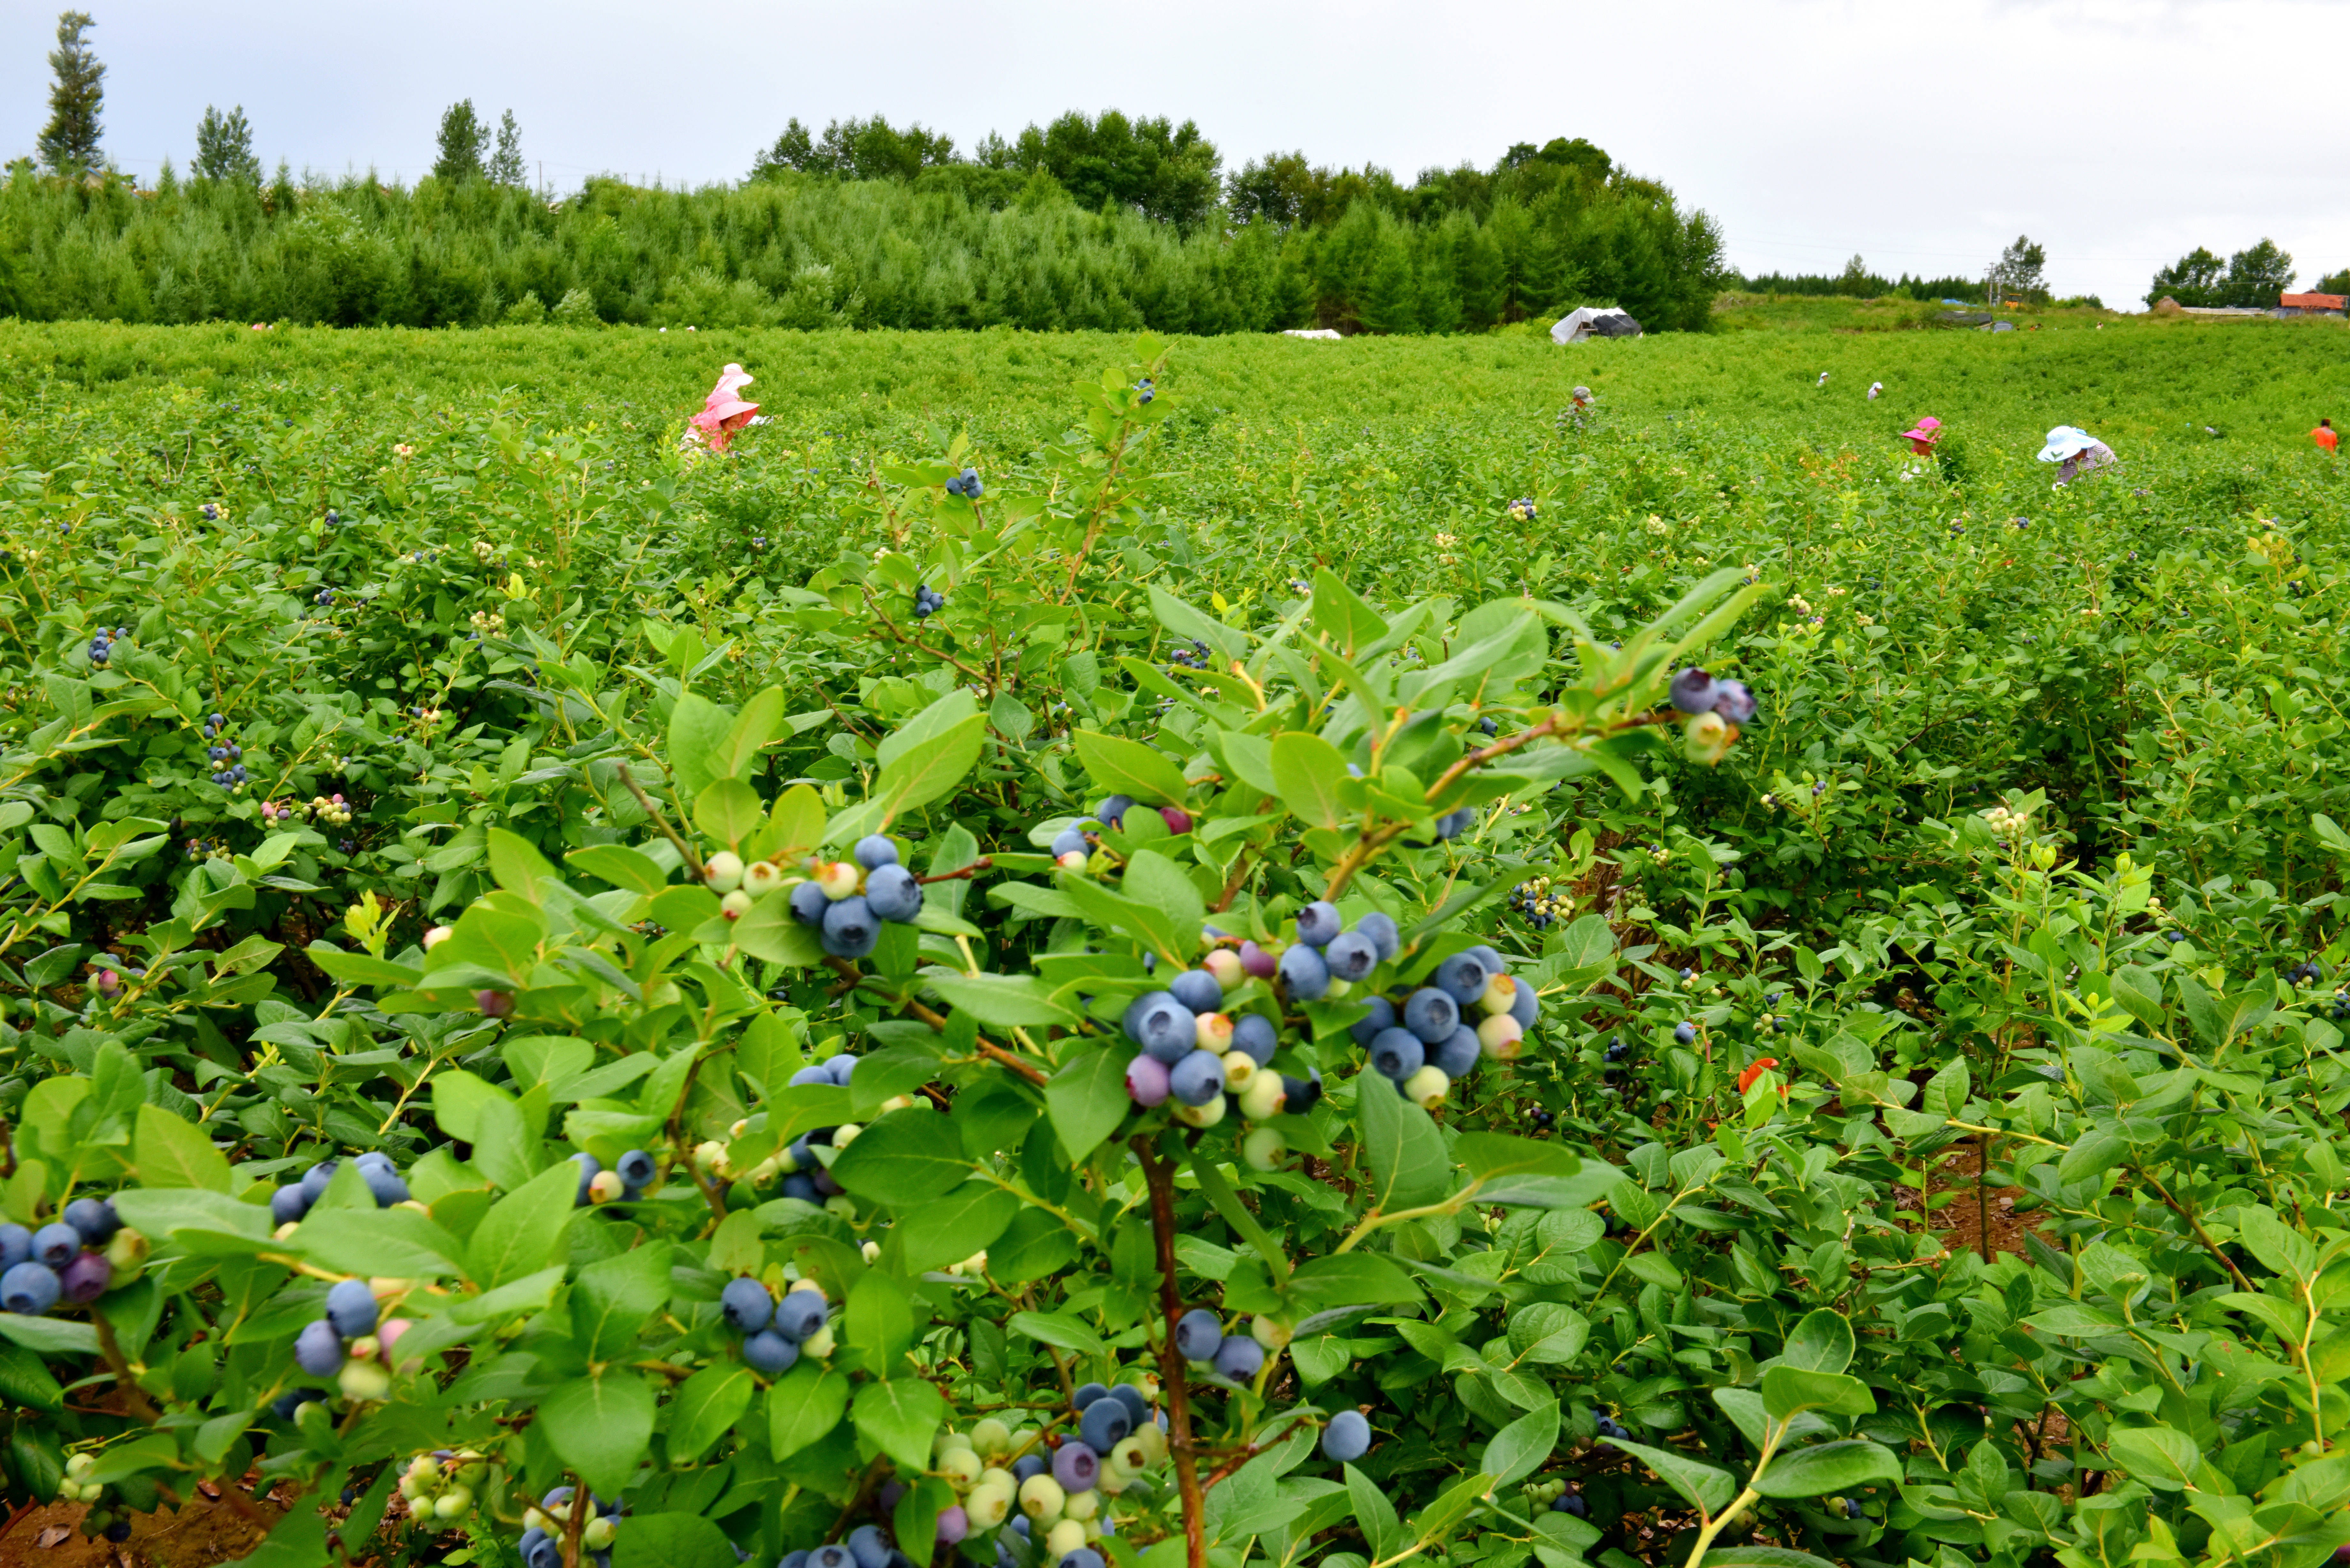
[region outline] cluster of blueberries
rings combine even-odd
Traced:
[[[1318,1071],[1303,1079],[1279,1073],[1269,1065],[1279,1041],[1274,1021],[1253,1011],[1232,1016],[1222,1011],[1225,994],[1253,980],[1271,980],[1276,972],[1274,960],[1253,942],[1243,942],[1238,953],[1222,947],[1210,953],[1202,966],[1173,976],[1166,989],[1145,993],[1128,1004],[1122,1020],[1123,1032],[1140,1050],[1128,1063],[1124,1080],[1131,1101],[1147,1109],[1175,1101],[1178,1117],[1197,1127],[1214,1126],[1234,1108],[1248,1121],[1263,1121],[1285,1110],[1302,1113],[1321,1097],[1322,1086]],[[1270,1128],[1253,1131],[1243,1151],[1252,1165],[1267,1169],[1284,1153],[1284,1141]]]
[[[92,664],[102,669],[108,664],[110,659],[113,639],[127,638],[130,634],[128,628],[118,627],[110,633],[103,627],[93,632],[88,649],[88,656]]]
[[[401,1473],[398,1490],[411,1518],[421,1523],[452,1523],[472,1512],[476,1498],[476,1489],[488,1472],[484,1456],[476,1451],[442,1449],[415,1456]],[[346,1506],[356,1501],[356,1493],[347,1489]]]
[[[204,503],[199,508],[201,515],[207,521],[220,521],[222,514],[220,508],[213,503]]]
[[[1350,1035],[1366,1049],[1372,1068],[1396,1084],[1399,1093],[1430,1109],[1441,1101],[1452,1083],[1467,1075],[1483,1055],[1508,1062],[1520,1054],[1524,1036],[1539,1017],[1539,1000],[1533,987],[1508,975],[1502,954],[1482,944],[1442,960],[1426,983],[1410,991],[1367,997],[1366,1015],[1349,1027]]]
[[[246,783],[247,773],[241,762],[242,747],[223,742],[219,738],[225,728],[226,722],[223,714],[214,712],[208,716],[203,727],[203,737],[207,742],[206,757],[217,765],[211,775],[211,782],[218,786],[233,790]]]
[[[68,1202],[57,1220],[35,1231],[16,1223],[0,1224],[0,1311],[28,1316],[44,1315],[62,1301],[74,1305],[88,1304],[116,1286],[135,1280],[148,1250],[143,1237],[121,1226],[111,1200],[85,1198]]]
[[[546,1494],[537,1507],[525,1511],[525,1529],[517,1544],[525,1568],[561,1568],[564,1561],[564,1538],[570,1521],[575,1491],[571,1486],[558,1486]],[[619,1501],[602,1499],[590,1492],[588,1501],[591,1511],[581,1526],[580,1543],[597,1568],[610,1568],[612,1545],[625,1506]]]
[[[781,1195],[819,1206],[843,1191],[813,1149],[821,1147],[843,1148],[862,1130],[854,1124],[813,1128],[795,1139],[785,1149],[745,1171],[737,1172],[728,1164],[725,1146],[712,1141],[696,1148],[697,1161],[723,1180],[733,1180],[738,1176],[759,1188],[781,1175]],[[850,1087],[859,1057],[844,1052],[796,1070],[789,1078],[789,1086],[823,1085]],[[740,1126],[746,1129],[754,1123],[747,1121]]]
[[[1155,386],[1151,378],[1146,377],[1139,380],[1134,389],[1138,395],[1137,400],[1138,403],[1147,405],[1155,399]]]
[[[1536,930],[1545,929],[1572,910],[1572,901],[1563,894],[1553,894],[1551,878],[1541,877],[1515,886],[1508,897],[1507,904],[1510,910],[1520,915]]]
[[[1170,664],[1192,670],[1204,670],[1211,667],[1211,653],[1205,644],[1194,639],[1188,648],[1179,645],[1170,652]]]
[[[654,1157],[643,1149],[632,1149],[620,1156],[612,1170],[603,1170],[595,1156],[583,1150],[569,1157],[579,1168],[579,1181],[574,1207],[586,1207],[615,1201],[634,1201],[640,1198],[659,1173]]]
[[[983,493],[983,485],[974,468],[966,466],[955,476],[946,481],[944,488],[947,493],[962,496],[973,501],[980,499]]]
[[[2318,964],[2314,961],[2305,961],[2287,971],[2285,978],[2288,983],[2293,985],[2314,984],[2323,978],[2323,971]]]
[[[822,1356],[829,1354],[828,1303],[822,1291],[810,1281],[795,1284],[778,1303],[761,1281],[747,1276],[732,1279],[721,1292],[720,1307],[724,1323],[742,1335],[743,1362],[760,1375],[774,1377],[791,1368],[804,1353]]]
[[[62,1502],[99,1502],[107,1490],[102,1483],[88,1482],[83,1479],[95,1468],[99,1455],[86,1450],[68,1456],[57,1490],[57,1500]],[[109,1508],[93,1508],[80,1521],[85,1535],[94,1532],[117,1544],[128,1540],[131,1532],[131,1521]]]
[[[895,845],[884,835],[862,837],[853,847],[851,862],[816,863],[810,878],[795,886],[789,895],[790,910],[800,922],[817,930],[825,951],[835,958],[856,959],[870,954],[879,939],[881,923],[912,923],[923,906],[920,882],[900,864]],[[741,890],[747,890],[758,866],[741,870]],[[734,859],[723,853],[707,863],[710,871],[718,872],[721,859]]]
[[[1745,683],[1731,679],[1716,680],[1702,669],[1692,665],[1676,672],[1669,685],[1669,701],[1676,711],[1691,715],[1712,712],[1732,724],[1745,724],[1754,717],[1758,704]]]
[[[328,1159],[311,1166],[296,1181],[280,1187],[272,1194],[270,1205],[273,1223],[280,1226],[300,1222],[324,1195],[340,1167],[340,1160]],[[367,1151],[352,1160],[380,1210],[408,1200],[411,1196],[406,1183],[389,1156],[380,1151]]]
[[[1554,1479],[1529,1482],[1523,1490],[1530,1501],[1547,1509],[1578,1518],[1587,1518],[1589,1511],[1586,1501],[1577,1490],[1571,1490],[1565,1479]]]
[[[1505,509],[1509,515],[1522,522],[1533,521],[1537,514],[1537,504],[1532,497],[1521,497],[1512,501]]]
[[[914,601],[913,613],[917,619],[925,619],[944,607],[947,602],[946,597],[931,588],[927,585],[918,586]]]
[[[1062,830],[1053,840],[1048,850],[1064,870],[1083,871],[1096,839],[1082,822]],[[1111,794],[1099,803],[1090,820],[1100,827],[1115,830],[1121,827],[1128,814],[1139,804],[1125,794]],[[1153,808],[1172,835],[1189,834],[1194,825],[1192,815],[1181,807],[1170,805]]]

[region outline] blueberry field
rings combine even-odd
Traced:
[[[1557,348],[1532,333],[1418,341],[514,327],[466,333],[0,324],[0,1562],[511,1568],[1961,1568],[2314,1567],[2350,1550],[2350,971],[2344,469],[2304,433],[2350,393],[2338,324],[2180,324],[2051,311],[2015,333],[1850,329],[1754,310],[1719,331]],[[2120,462],[2063,488],[2037,452],[2058,423],[2107,441]],[[760,416],[718,443],[687,422],[730,365]]]

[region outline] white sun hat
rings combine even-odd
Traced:
[[[2049,431],[2043,452],[2039,454],[2039,461],[2045,462],[2061,462],[2085,452],[2096,444],[2095,439],[2079,428],[2060,425]]]

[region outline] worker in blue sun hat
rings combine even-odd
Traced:
[[[2116,463],[2118,460],[2113,451],[2105,443],[2077,427],[2061,425],[2051,430],[2038,461],[2060,464],[2055,484],[2060,487]]]

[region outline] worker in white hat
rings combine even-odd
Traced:
[[[2058,487],[2117,462],[2116,456],[2108,446],[2077,427],[2059,426],[2050,430],[2038,461],[2061,464],[2055,483]]]

